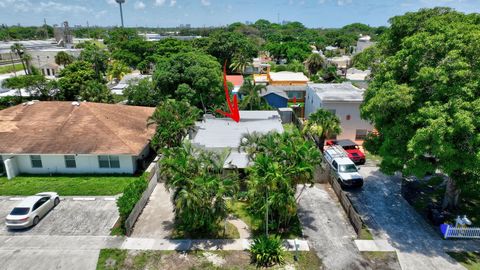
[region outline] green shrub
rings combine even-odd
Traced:
[[[259,266],[269,267],[275,264],[284,264],[284,249],[282,243],[282,241],[279,236],[273,236],[267,237],[262,235],[261,237],[254,239],[253,243],[250,248],[251,258],[252,262]]]
[[[117,205],[119,212],[121,222],[121,226],[124,231],[125,229],[125,221],[128,217],[132,211],[135,205],[140,199],[143,193],[146,189],[148,185],[148,181],[146,179],[145,174],[140,177],[131,183],[125,188],[121,197],[117,201]]]

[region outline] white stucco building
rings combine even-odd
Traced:
[[[27,50],[27,52],[31,57],[31,62],[33,66],[37,68],[41,71],[43,75],[52,77],[58,74],[62,67],[55,63],[55,56],[60,52],[65,52],[75,58],[79,57],[82,50],[80,49],[69,49],[57,47],[55,48],[35,49],[31,50]]]
[[[146,121],[152,114],[155,108],[83,102],[43,102],[31,102],[4,109],[0,113],[0,174],[6,174],[9,180],[19,174],[132,174],[144,166],[143,162],[150,154],[149,142],[155,130],[153,126],[147,128]]]
[[[367,121],[360,118],[360,106],[363,100],[364,89],[360,89],[354,86],[350,83],[330,84],[311,84],[308,84],[307,91],[307,96],[305,102],[305,114],[307,119],[310,114],[321,108],[329,110],[337,115],[341,122],[342,133],[336,137],[339,139],[348,139],[361,142],[369,132],[373,131],[373,126]]]
[[[236,122],[229,118],[216,118],[210,115],[205,117],[202,122],[197,122],[195,132],[190,135],[190,140],[193,145],[211,151],[215,151],[221,153],[225,151],[230,151],[223,167],[227,169],[234,167],[242,169],[248,167],[250,162],[246,153],[242,152],[238,149],[243,135],[250,133],[256,132],[261,134],[265,134],[269,132],[277,132],[281,133],[284,131],[279,113],[276,111],[240,111],[240,122]]]

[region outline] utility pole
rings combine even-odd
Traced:
[[[87,38],[91,38],[90,37],[89,22],[88,21],[86,22],[87,26]]]
[[[119,4],[120,10],[121,24],[122,28],[124,27],[123,12],[122,8],[122,4],[125,3],[125,0],[117,0],[115,1]]]
[[[48,30],[47,21],[46,23],[46,18],[44,18],[44,25],[46,37],[47,40],[49,37]]]

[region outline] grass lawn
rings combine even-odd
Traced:
[[[97,270],[130,269],[165,269],[188,270],[192,269],[213,270],[223,269],[232,270],[246,269],[247,270],[259,269],[250,263],[250,254],[246,251],[193,251],[187,252],[165,251],[131,251],[115,249],[105,249],[101,250],[97,264]],[[285,257],[285,264],[282,266],[274,266],[268,269],[296,269],[300,270],[313,269],[321,269],[322,264],[320,260],[313,251],[308,252],[298,252],[298,261],[294,261],[294,252],[286,252]]]
[[[221,222],[221,224],[219,224],[219,229],[213,234],[209,234],[203,235],[199,234],[191,235],[186,234],[185,232],[174,229],[174,230],[171,237],[173,239],[183,239],[187,238],[196,239],[239,239],[240,235],[236,227],[232,224],[228,222],[227,223],[226,230],[224,233],[224,222]]]
[[[1,66],[0,69],[0,74],[11,73],[15,71],[19,71],[23,70],[23,66],[20,64],[14,64],[14,66],[13,67],[10,63],[9,65]]]
[[[374,240],[373,236],[367,227],[364,225],[362,228],[358,237],[358,239],[363,240]]]
[[[367,160],[372,160],[374,163],[379,164],[381,163],[382,159],[380,156],[372,154],[367,151],[364,151],[366,159]]]
[[[447,252],[448,256],[449,255],[464,266],[466,268],[470,270],[480,270],[480,253],[472,252]]]
[[[126,98],[122,95],[114,94],[113,93],[114,103],[119,103],[124,101],[125,99]]]
[[[106,196],[115,195],[123,192],[124,188],[130,183],[134,181],[137,177],[131,176],[113,176],[91,175],[59,175],[49,176],[26,175],[22,176],[18,176],[10,180],[5,177],[0,177],[0,196],[11,195],[18,195],[23,196],[32,195],[40,192],[53,191],[58,193],[62,196]]]

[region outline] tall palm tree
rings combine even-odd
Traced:
[[[266,85],[255,85],[253,81],[251,79],[247,79],[241,87],[239,91],[243,95],[242,100],[240,105],[241,109],[244,109],[248,107],[251,110],[256,109],[260,109],[261,105],[262,98],[260,95],[261,91],[266,89]]]
[[[321,108],[313,113],[309,115],[308,120],[306,120],[304,127],[302,132],[313,137],[322,151],[325,143],[325,139],[329,137],[337,135],[341,133],[340,121],[338,117],[330,111]]]
[[[25,73],[31,75],[32,73],[31,61],[32,59],[31,55],[27,53],[24,53],[22,57],[23,61],[25,62],[26,70],[28,71]]]
[[[319,69],[321,69],[324,63],[324,61],[322,57],[319,53],[312,53],[307,59],[305,62],[305,63],[310,75],[311,76],[317,73]]]
[[[27,68],[26,68],[23,56],[25,53],[25,48],[22,44],[18,43],[14,43],[11,47],[11,51],[18,56],[22,64],[25,74],[29,74],[27,72]]]

